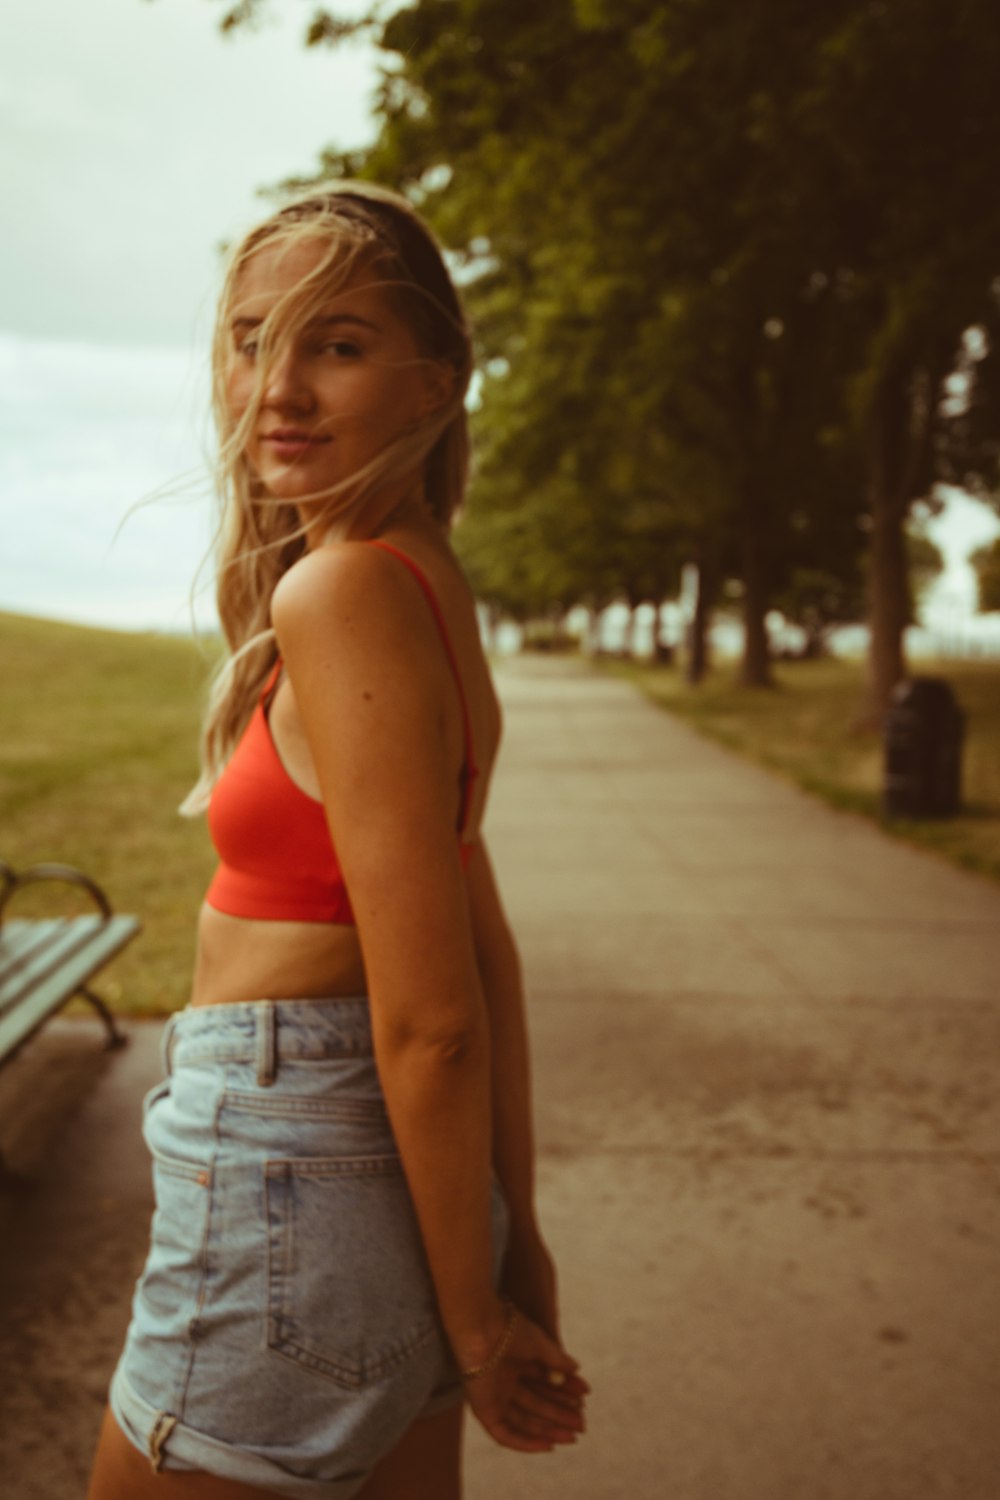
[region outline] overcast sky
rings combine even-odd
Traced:
[[[229,0],[0,0],[0,188],[4,212],[0,259],[0,608],[119,625],[185,627],[189,586],[207,546],[209,511],[203,474],[208,449],[206,351],[219,273],[218,247],[269,211],[256,190],[316,169],[321,148],[362,146],[374,133],[370,105],[378,79],[375,55],[365,44],[308,50],[302,43],[313,0],[272,0],[273,15],[258,30],[223,39],[216,28]],[[946,621],[974,609],[974,584],[964,555],[998,530],[994,515],[958,496],[932,531],[950,560],[936,593]],[[184,475],[191,480],[172,501],[134,507]],[[339,13],[356,12],[358,0],[340,0]]]
[[[301,37],[312,10],[306,0],[274,0],[275,17],[258,31],[223,39],[216,28],[226,0],[0,0],[0,188],[4,210],[0,262],[0,608],[95,623],[184,629],[189,620],[189,589],[208,545],[210,514],[204,459],[209,449],[207,347],[220,266],[217,246],[270,211],[256,190],[316,169],[321,148],[361,146],[375,132],[369,106],[378,79],[374,55],[369,47],[306,50]],[[212,621],[210,576],[197,613]]]
[[[306,49],[301,39],[312,8],[301,0],[274,0],[275,18],[256,31],[223,38],[216,27],[226,7],[220,0],[3,0],[0,10],[0,159],[4,228],[0,244],[0,328],[20,334],[117,344],[184,346],[203,336],[210,317],[217,261],[214,246],[268,211],[254,192],[287,176],[313,171],[323,146],[353,147],[372,137],[369,102],[377,79],[373,51],[358,44],[344,50]]]

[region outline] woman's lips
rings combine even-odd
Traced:
[[[275,454],[285,459],[292,459],[303,456],[329,443],[330,438],[325,436],[315,436],[308,433],[291,430],[278,430],[271,433],[265,434],[262,440]]]

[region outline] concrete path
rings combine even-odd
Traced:
[[[520,659],[498,670],[508,727],[487,833],[525,961],[534,1041],[542,1216],[562,1271],[565,1336],[593,1385],[589,1435],[573,1450],[535,1459],[505,1453],[469,1431],[467,1500],[996,1500],[1000,1489],[1000,1129],[1000,890],[821,805],[703,740],[633,692],[574,663]],[[35,1168],[35,1189],[3,1204],[15,1217],[0,1264],[10,1303],[0,1326],[0,1487],[11,1500],[80,1498],[100,1408],[144,1245],[149,1208],[137,1119],[140,1093],[158,1077],[157,1026],[134,1024],[135,1045],[103,1066],[94,1029],[66,1022],[46,1031],[0,1083],[42,1099],[51,1059],[74,1050],[86,1099]],[[10,1103],[0,1096],[0,1138]]]

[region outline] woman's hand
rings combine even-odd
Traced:
[[[502,1283],[502,1291],[516,1306],[558,1343],[560,1338],[556,1271],[552,1257],[537,1230],[519,1232],[513,1229],[504,1257]]]
[[[555,1446],[573,1443],[585,1429],[583,1402],[590,1388],[577,1372],[578,1364],[554,1339],[522,1312],[516,1310],[502,1356],[495,1367],[465,1380],[466,1397],[472,1410],[486,1431],[501,1445],[527,1453],[550,1452]]]

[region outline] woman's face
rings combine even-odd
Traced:
[[[448,367],[424,357],[412,333],[372,269],[360,267],[345,284],[330,293],[272,362],[246,444],[247,459],[269,493],[291,503],[314,498],[355,474],[405,430],[421,422],[446,401],[452,387]],[[264,246],[253,256],[239,278],[232,308],[226,390],[230,413],[235,425],[248,409],[257,388],[257,342],[264,317],[326,256],[325,246],[307,241],[294,247]]]

